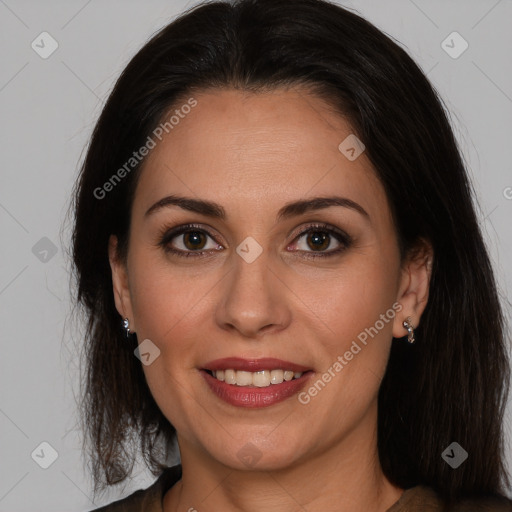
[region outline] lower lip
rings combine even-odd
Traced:
[[[260,408],[270,406],[285,400],[298,393],[312,374],[312,372],[306,372],[299,378],[288,381],[284,381],[280,384],[272,384],[264,388],[231,385],[217,379],[202,369],[201,373],[212,391],[220,398],[229,404],[240,407],[251,408]]]

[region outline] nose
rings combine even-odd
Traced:
[[[236,331],[245,338],[258,339],[266,333],[283,330],[288,326],[291,318],[291,312],[289,307],[292,293],[279,277],[277,271],[272,268],[268,250],[264,250],[255,260],[250,263],[236,253],[233,254],[232,270],[227,275],[223,281],[221,291],[222,297],[215,312],[217,325],[224,330]]]

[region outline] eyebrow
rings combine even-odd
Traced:
[[[277,215],[277,220],[280,221],[309,212],[336,206],[347,208],[355,211],[359,213],[369,221],[370,217],[366,210],[360,205],[354,201],[350,199],[338,196],[330,196],[328,197],[315,197],[288,203],[280,209]],[[152,205],[146,212],[144,216],[146,218],[158,211],[166,207],[177,206],[185,210],[193,212],[216,219],[225,220],[227,216],[224,208],[215,202],[176,195],[171,195],[163,198]]]

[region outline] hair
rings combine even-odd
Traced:
[[[387,369],[378,394],[378,455],[386,478],[404,489],[422,484],[433,487],[444,499],[501,494],[509,483],[505,465],[503,422],[510,377],[504,320],[495,279],[477,219],[474,194],[442,101],[419,67],[397,43],[359,15],[324,0],[243,0],[208,2],[188,10],[153,36],[131,60],[117,81],[96,123],[74,191],[73,263],[77,286],[76,301],[88,319],[83,350],[86,368],[81,410],[96,490],[121,482],[129,476],[138,453],[155,476],[163,471],[176,431],[153,400],[139,361],[133,355],[138,339],[126,340],[114,301],[107,246],[110,234],[118,236],[118,257],[125,260],[128,248],[131,207],[144,158],[100,200],[94,192],[111,178],[147,140],[169,110],[194,93],[230,88],[256,93],[298,86],[323,99],[349,121],[384,188],[392,212],[402,259],[424,239],[432,245],[434,255],[428,303],[416,332],[417,344],[393,341]],[[455,440],[470,454],[466,462],[455,471],[440,457],[444,449]]]

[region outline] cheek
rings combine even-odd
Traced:
[[[308,291],[304,287],[300,292],[303,297],[309,297],[308,304],[311,304],[313,310],[318,312],[318,316],[326,325],[332,334],[342,339],[353,338],[367,327],[373,326],[380,316],[391,308],[396,299],[397,279],[397,274],[390,269],[390,265],[385,265],[378,259],[360,258],[358,262],[350,262],[338,272],[332,273],[321,281],[317,280],[318,286]],[[358,260],[357,256],[351,260]]]
[[[164,414],[178,430],[188,430],[187,413],[190,409],[190,390],[185,391],[184,384],[196,378],[196,369],[194,363],[197,359],[198,348],[201,344],[201,331],[200,308],[204,306],[203,300],[207,300],[207,292],[213,286],[208,278],[195,279],[188,274],[175,269],[168,263],[162,263],[162,258],[156,258],[150,263],[151,256],[149,252],[139,258],[135,255],[133,259],[133,270],[130,276],[131,281],[133,310],[136,321],[138,342],[148,339],[159,348],[159,356],[149,365],[143,365],[143,369],[148,385],[155,400]]]
[[[321,347],[316,353],[322,353],[322,373],[329,370],[337,375],[336,384],[330,387],[332,393],[336,393],[335,389],[343,388],[343,393],[336,400],[348,407],[351,400],[364,395],[373,396],[377,391],[385,370],[391,345],[393,321],[400,306],[395,303],[396,299],[397,273],[393,271],[390,263],[393,259],[363,257],[360,253],[342,270],[330,276],[330,279],[324,281],[324,290],[314,294],[314,310],[318,312],[318,330],[326,334],[319,336],[318,343]]]
[[[131,299],[138,332],[145,337],[153,340],[158,344],[164,344],[167,340],[175,338],[174,333],[180,329],[181,324],[188,322],[207,295],[214,283],[213,273],[194,274],[168,262],[162,255],[151,251],[134,252],[131,262],[130,277]]]

